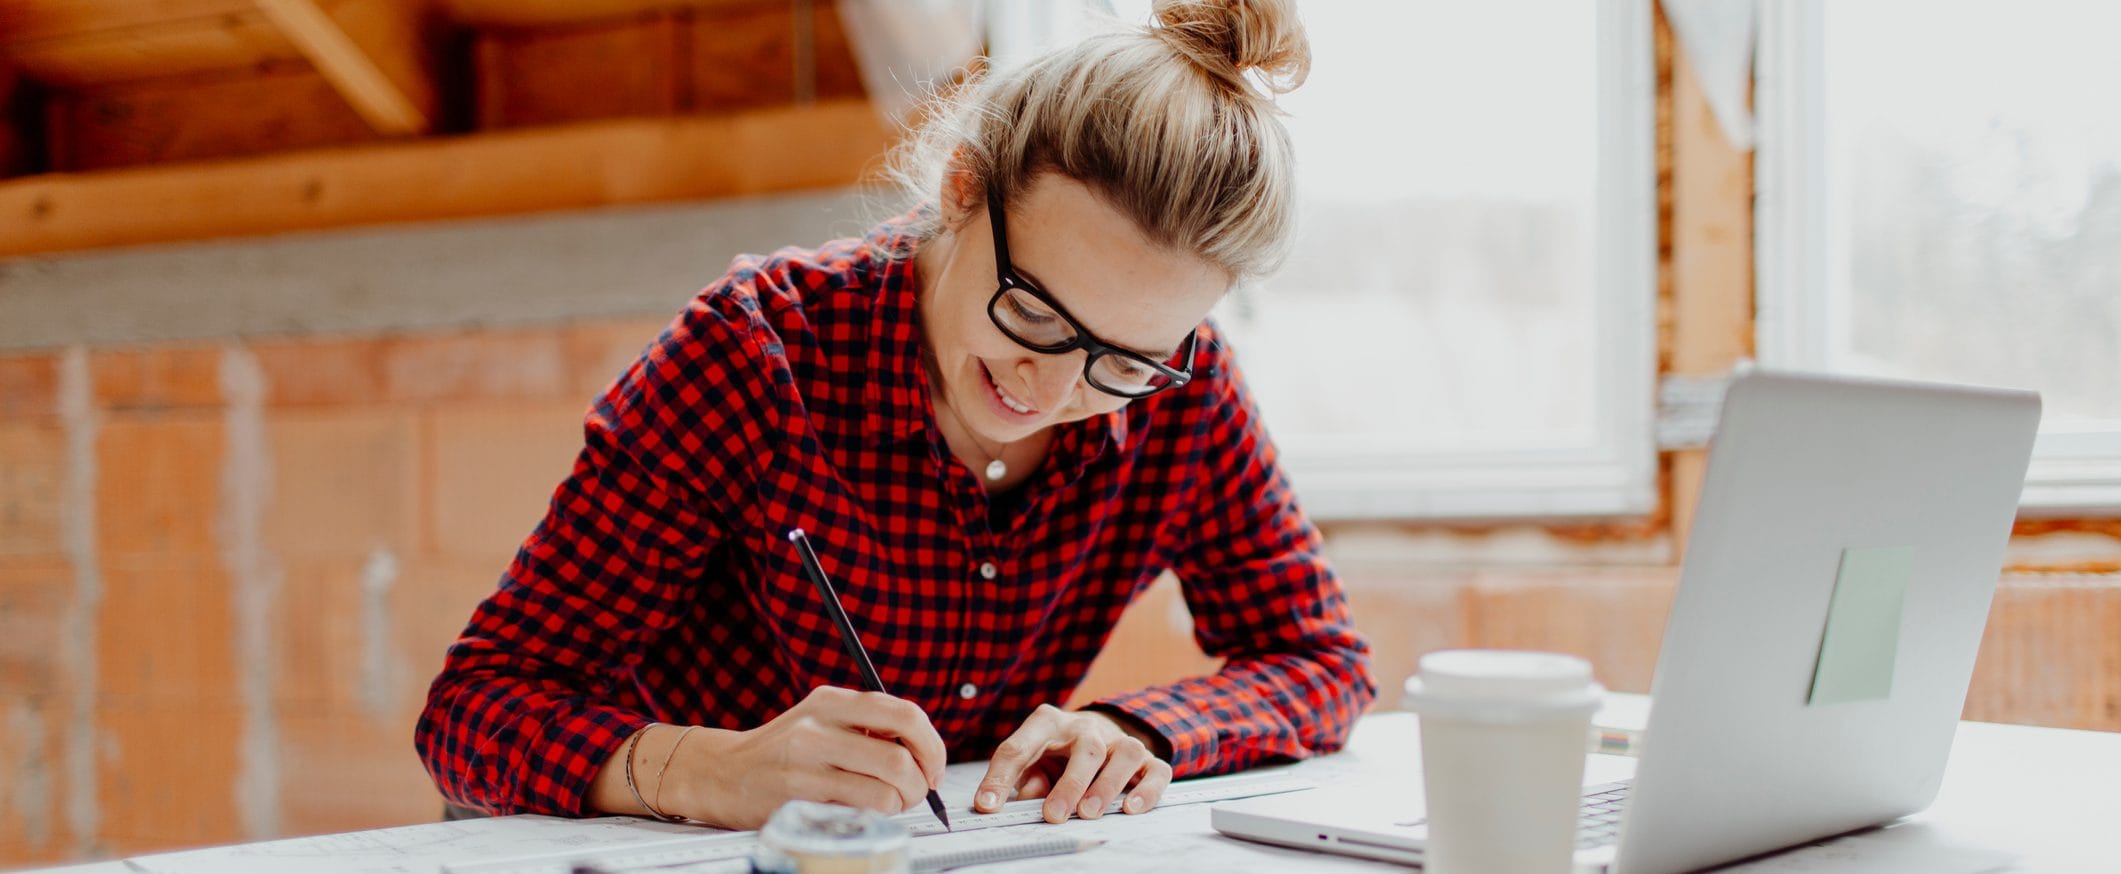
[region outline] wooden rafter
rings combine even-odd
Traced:
[[[394,222],[421,221],[636,203],[705,199],[842,186],[857,182],[891,143],[890,136],[865,100],[843,100],[723,116],[590,122],[571,126],[288,154],[204,164],[28,177],[0,182],[0,257],[115,246]]]
[[[105,31],[121,30],[177,22],[203,20],[231,14],[242,14],[253,9],[251,0],[0,0],[0,43],[11,44],[37,42]]]
[[[413,135],[432,131],[438,99],[422,28],[422,3],[402,0],[255,0],[257,5],[313,63],[376,131],[390,135]]]
[[[8,64],[48,88],[77,89],[156,78],[266,67],[278,62],[301,63],[301,53],[255,8],[224,13],[96,28],[23,40],[7,35],[0,49]]]

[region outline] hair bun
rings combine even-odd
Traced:
[[[1303,84],[1311,62],[1308,42],[1291,0],[1154,0],[1153,9],[1154,24],[1149,30],[1194,64],[1242,93],[1254,94],[1255,83],[1270,95],[1284,94]]]

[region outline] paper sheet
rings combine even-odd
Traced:
[[[1844,549],[1830,604],[1808,703],[1813,706],[1886,699],[1891,693],[1900,628],[1903,621],[1905,596],[1912,574],[1915,550],[1910,546],[1853,548]]]
[[[280,874],[290,871],[321,872],[328,874],[433,874],[446,863],[547,852],[564,852],[702,834],[700,827],[661,823],[629,817],[574,819],[538,816],[518,816],[434,823],[370,831],[281,840],[136,857],[128,860],[136,869],[153,874]]]

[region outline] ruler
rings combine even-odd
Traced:
[[[612,873],[747,858],[759,847],[757,831],[743,831],[649,841],[595,849],[446,864],[441,869],[446,874],[569,874],[578,863]],[[1284,793],[1312,788],[1312,782],[1276,774],[1240,774],[1175,782],[1165,791],[1157,809]],[[1042,798],[1007,802],[1000,811],[988,814],[952,815],[956,833],[1044,822]],[[891,817],[918,838],[948,833],[926,808]],[[1107,814],[1118,814],[1124,795],[1108,805]],[[916,864],[922,854],[919,841],[911,846]]]

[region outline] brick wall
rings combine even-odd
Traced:
[[[662,328],[662,317],[527,328],[0,355],[0,776],[0,866],[432,820],[440,803],[411,748],[411,724],[444,649],[535,522],[578,447],[587,402]],[[1664,543],[1550,540],[1489,549],[1495,559],[1426,559],[1395,545],[1442,535],[1328,529],[1360,623],[1374,641],[1383,708],[1397,705],[1400,685],[1423,651],[1465,645],[1553,649],[1588,656],[1612,689],[1646,691],[1677,570]],[[2113,730],[2121,726],[2121,584],[2115,577],[2014,575],[1999,592],[1966,715],[1973,718]],[[1213,668],[1193,645],[1184,608],[1167,580],[1132,610],[1078,698]],[[1531,530],[1462,537],[1489,544],[1542,535]]]
[[[438,800],[411,748],[411,725],[446,646],[496,579],[573,460],[587,403],[662,327],[658,319],[527,330],[20,354],[0,358],[0,755],[0,865],[432,820]]]

